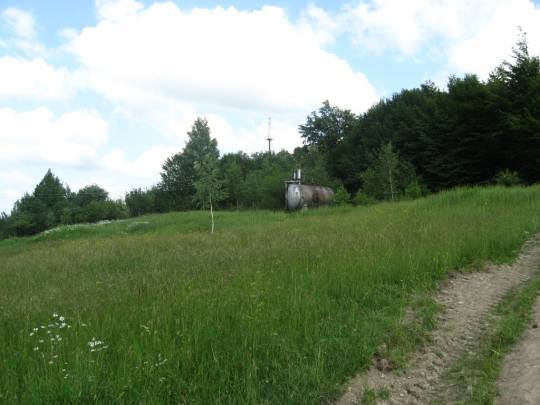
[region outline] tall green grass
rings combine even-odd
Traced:
[[[540,187],[524,188],[477,188],[453,190],[420,200],[360,208],[320,209],[290,215],[268,212],[217,213],[217,234],[207,233],[208,215],[200,212],[157,215],[78,231],[62,230],[35,238],[0,242],[0,402],[45,403],[140,403],[239,404],[254,403],[293,404],[324,403],[338,395],[342,382],[367,366],[381,342],[397,347],[415,344],[419,331],[402,323],[404,314],[413,296],[429,290],[450,271],[487,260],[506,261],[514,257],[524,240],[540,229]],[[88,346],[92,338],[104,342],[96,347]]]

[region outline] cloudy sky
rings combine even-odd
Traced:
[[[75,190],[90,183],[98,183],[118,198],[131,188],[157,183],[163,159],[183,148],[190,125],[197,116],[206,116],[222,153],[242,150],[249,153],[264,150],[268,116],[272,117],[273,148],[291,150],[302,143],[296,128],[326,99],[340,107],[362,112],[380,98],[405,88],[414,87],[429,79],[443,87],[449,74],[475,73],[484,79],[492,68],[509,56],[520,26],[527,32],[531,51],[540,54],[540,0],[354,0],[343,2],[327,0],[301,1],[238,1],[68,0],[0,0],[0,211],[10,212],[13,202],[36,185],[48,167]]]

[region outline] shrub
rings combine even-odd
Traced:
[[[502,186],[509,187],[518,185],[522,183],[521,179],[519,175],[516,171],[512,171],[508,169],[504,169],[497,174],[494,179],[495,183]]]
[[[363,191],[359,190],[356,194],[352,200],[353,205],[357,206],[366,205],[370,205],[375,203],[375,199],[369,196],[365,193]]]
[[[404,191],[405,197],[410,199],[414,199],[419,198],[426,194],[426,192],[425,188],[421,182],[417,179],[415,178],[407,185]]]
[[[344,187],[343,185],[340,185],[336,190],[334,198],[334,204],[337,205],[345,205],[350,203],[351,196],[350,195]]]

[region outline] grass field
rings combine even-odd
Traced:
[[[155,215],[109,224],[61,229],[32,238],[0,241],[0,403],[78,403],[301,404],[325,403],[338,395],[342,382],[368,366],[378,346],[384,341],[398,356],[418,342],[434,308],[430,300],[417,301],[450,271],[487,261],[509,261],[529,235],[540,230],[540,186],[525,188],[483,188],[454,190],[415,201],[355,208],[322,209],[292,214],[276,212],[217,212],[215,235],[208,234],[209,216],[201,212]],[[412,305],[424,316],[424,323],[403,323],[405,312]]]

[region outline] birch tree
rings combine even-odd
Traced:
[[[225,199],[226,195],[219,174],[218,160],[216,156],[210,153],[201,158],[202,159],[195,162],[195,179],[194,183],[195,193],[194,200],[197,205],[204,209],[208,206],[210,211],[211,221],[211,233],[214,233],[214,216],[213,211],[214,205]]]

